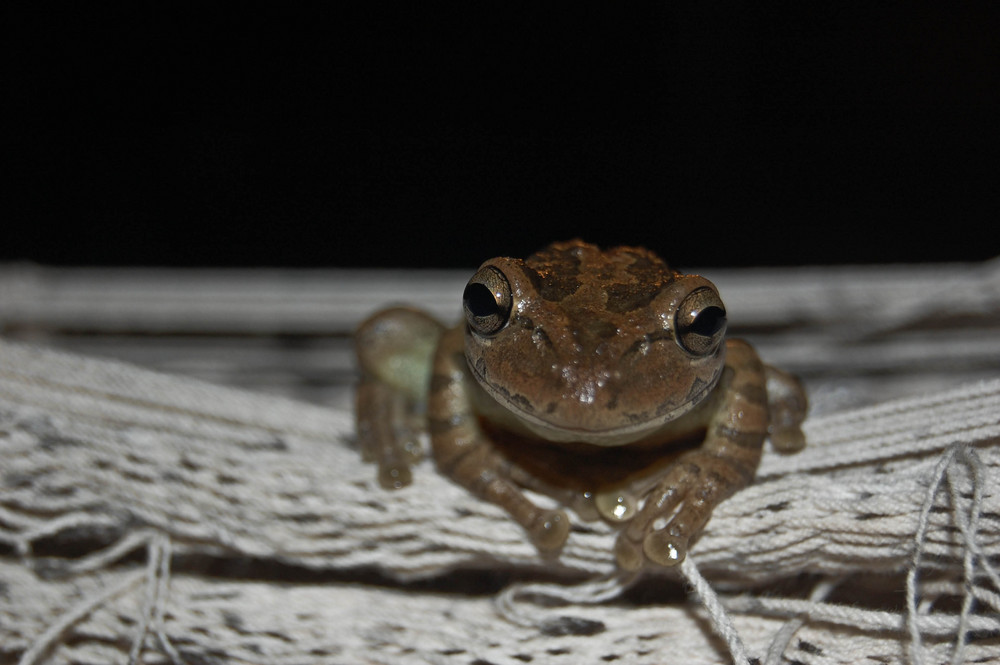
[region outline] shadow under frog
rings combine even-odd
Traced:
[[[410,484],[410,465],[420,458],[419,436],[427,431],[438,469],[469,490],[507,510],[543,552],[558,551],[571,529],[566,511],[539,507],[525,495],[526,489],[549,494],[585,519],[604,519],[622,526],[614,549],[620,568],[633,571],[648,563],[671,567],[682,561],[692,538],[702,531],[714,507],[753,480],[767,436],[780,451],[798,451],[805,443],[800,427],[808,406],[801,385],[793,376],[763,364],[748,342],[725,339],[726,309],[715,287],[703,277],[675,272],[651,251],[633,246],[606,250],[575,240],[551,245],[524,260],[503,257],[487,260],[470,280],[463,294],[464,321],[449,329],[419,310],[399,307],[376,313],[360,326],[355,337],[362,376],[357,395],[357,427],[364,457],[378,463],[380,484],[392,488]]]

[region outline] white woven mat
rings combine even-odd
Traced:
[[[353,449],[350,413],[144,370],[128,365],[0,341],[0,663],[489,663],[805,663],[1000,662],[1000,379],[969,381],[954,388],[809,418],[807,450],[792,457],[767,452],[756,484],[720,506],[682,571],[623,580],[614,572],[611,528],[592,522],[573,532],[558,560],[541,560],[520,529],[497,508],[476,500],[424,464],[410,489],[384,492]]]
[[[444,574],[457,568],[541,569],[566,578],[612,574],[611,530],[598,523],[572,535],[559,561],[543,563],[503,511],[477,501],[427,467],[407,491],[382,492],[349,445],[349,415],[115,365],[3,343],[0,349],[0,420],[3,485],[0,491],[0,541],[22,558],[3,560],[2,643],[7,654],[58,654],[60,660],[98,662],[107,651],[126,651],[145,632],[145,661],[197,662],[205,653],[254,662],[287,662],[330,653],[338,663],[382,659],[386,662],[525,662],[565,662],[564,652],[625,657],[634,662],[657,662],[681,645],[693,662],[718,662],[720,654],[694,604],[667,607],[587,605],[594,590],[585,586],[567,591],[570,605],[547,609],[509,593],[502,607],[489,598],[434,595],[411,590],[330,583],[286,585],[227,581],[165,570],[164,551],[266,560],[316,570],[375,568],[397,579]],[[766,456],[760,482],[720,507],[690,558],[704,575],[725,581],[736,629],[751,652],[761,654],[788,618],[810,616],[796,636],[802,662],[850,662],[862,653],[902,657],[906,611],[887,613],[787,598],[734,595],[740,587],[817,572],[820,586],[833,575],[910,570],[915,560],[933,581],[930,593],[914,579],[921,611],[912,619],[931,663],[959,629],[991,638],[964,646],[966,658],[997,647],[997,580],[989,559],[1000,553],[1000,381],[991,381],[923,399],[912,399],[809,421],[809,449],[794,457]],[[113,548],[71,560],[43,556],[59,544]],[[965,597],[968,587],[979,610],[936,609],[939,597]],[[151,566],[114,565],[121,555],[145,547]]]

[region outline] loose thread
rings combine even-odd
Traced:
[[[499,612],[509,621],[517,625],[528,627],[539,627],[550,612],[531,611],[521,598],[532,596],[564,604],[593,605],[602,603],[617,597],[628,588],[637,577],[635,573],[618,573],[572,585],[563,585],[551,583],[520,583],[509,586],[498,595],[496,603]]]
[[[33,665],[52,648],[66,631],[105,603],[129,590],[140,582],[145,580],[146,598],[143,604],[140,621],[127,658],[127,664],[132,665],[138,664],[151,624],[161,646],[175,665],[184,665],[184,661],[167,637],[162,627],[169,587],[171,547],[169,537],[150,529],[143,529],[127,535],[116,543],[66,567],[63,571],[69,575],[91,572],[104,568],[141,546],[145,546],[147,550],[147,564],[144,570],[130,575],[119,584],[91,599],[86,599],[64,614],[44,632],[22,656],[17,665]]]
[[[169,589],[171,546],[170,538],[162,534],[154,534],[149,539],[147,560],[146,599],[143,608],[141,621],[131,648],[128,661],[129,665],[134,665],[139,662],[151,624],[159,643],[175,665],[182,665],[184,661],[168,639],[163,629],[163,622]]]
[[[680,566],[680,571],[689,584],[693,587],[701,602],[709,614],[716,632],[726,643],[734,663],[738,665],[749,665],[750,661],[744,644],[729,615],[721,603],[716,593],[709,583],[703,577],[689,554],[682,562]]]
[[[43,633],[18,661],[18,665],[33,665],[52,648],[65,631],[83,619],[100,606],[137,585],[146,577],[145,571],[132,574],[115,586],[89,600],[85,600],[69,611],[64,614]]]
[[[963,444],[953,444],[941,455],[930,477],[918,519],[914,551],[906,581],[906,624],[910,637],[910,656],[914,665],[923,665],[923,653],[919,617],[930,610],[929,606],[917,606],[917,589],[920,564],[930,520],[930,512],[942,483],[947,480],[952,508],[952,514],[962,538],[963,550],[962,606],[959,614],[951,663],[957,665],[962,662],[966,635],[971,629],[977,562],[981,562],[986,573],[999,589],[1000,585],[995,569],[980,554],[978,543],[979,515],[983,504],[984,466],[977,453]],[[968,515],[963,514],[961,508],[966,502],[961,493],[960,480],[953,465],[956,460],[961,462],[971,471],[972,497]]]
[[[157,636],[162,649],[167,653],[174,665],[185,665],[185,662],[167,636],[163,626],[166,607],[166,601],[169,596],[169,588],[171,576],[170,568],[172,553],[171,538],[161,536],[160,549],[160,567],[157,594],[158,601],[156,605],[154,624]]]
[[[138,661],[142,651],[148,631],[149,624],[152,619],[153,609],[156,602],[157,585],[156,580],[161,550],[154,535],[148,538],[147,549],[146,584],[145,583],[146,598],[142,608],[141,617],[128,657],[128,665],[135,665]]]
[[[962,661],[969,621],[975,600],[975,595],[972,591],[975,581],[979,519],[983,499],[982,494],[984,482],[983,477],[983,463],[973,449],[962,448],[961,455],[971,472],[971,477],[973,494],[968,517],[959,510],[962,500],[959,484],[954,468],[949,466],[947,475],[952,497],[953,511],[964,541],[963,574],[963,600],[954,650],[952,656],[952,665],[959,665]]]
[[[777,665],[781,659],[795,633],[805,624],[806,619],[810,618],[812,612],[808,611],[786,622],[773,638],[765,659],[765,665]],[[816,585],[809,597],[810,604],[821,602],[838,586],[841,579],[823,581]]]
[[[775,598],[737,596],[726,600],[725,605],[730,611],[783,618],[789,618],[807,614],[813,621],[852,627],[864,632],[876,632],[897,633],[905,630],[904,617],[895,612],[861,609],[855,606],[813,602],[805,599]],[[957,616],[941,614],[929,615],[921,614],[917,619],[919,629],[923,635],[943,636],[954,635],[959,623]],[[995,631],[1000,630],[1000,623],[995,618],[974,615],[969,618],[970,631]]]

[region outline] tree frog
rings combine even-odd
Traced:
[[[419,310],[400,306],[374,314],[359,327],[355,339],[361,373],[356,410],[358,437],[364,457],[377,463],[381,485],[395,489],[411,483],[411,465],[421,457],[421,433],[428,433],[433,456],[440,471],[473,493],[503,508],[525,529],[541,552],[556,554],[572,529],[566,507],[583,520],[604,519],[621,526],[614,552],[620,569],[678,565],[718,504],[752,481],[768,435],[777,450],[796,451],[806,443],[800,427],[808,408],[805,393],[796,377],[763,364],[752,346],[743,340],[726,339],[726,309],[715,286],[704,277],[676,272],[651,251],[638,247],[601,248],[576,239],[552,244],[525,259],[501,257],[485,261],[468,282],[463,295],[464,320],[450,329]],[[531,491],[552,496],[561,507],[541,507]]]

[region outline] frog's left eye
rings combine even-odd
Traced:
[[[481,335],[492,335],[502,329],[508,321],[512,306],[512,296],[510,284],[502,272],[496,268],[487,266],[481,269],[470,279],[463,293],[463,306],[466,319],[471,328]]]
[[[677,311],[675,322],[678,342],[689,353],[699,356],[707,356],[716,350],[724,337],[727,323],[725,307],[716,291],[708,287],[697,289],[685,297]]]

